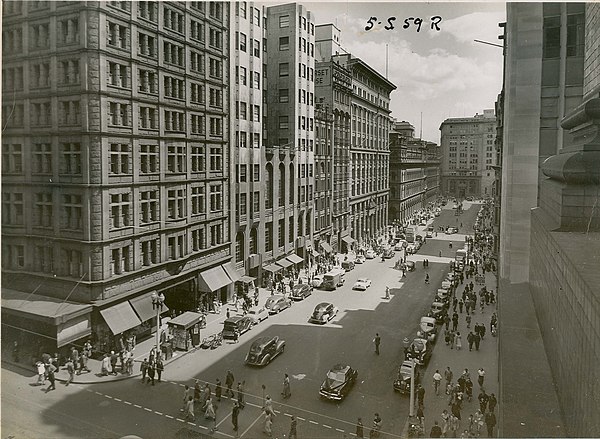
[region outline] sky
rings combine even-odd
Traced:
[[[481,2],[366,2],[341,0],[326,2],[299,2],[313,12],[317,24],[334,23],[341,31],[341,46],[348,52],[364,61],[384,76],[386,71],[386,44],[388,44],[388,79],[398,87],[391,95],[392,117],[413,123],[417,138],[421,131],[421,112],[422,116],[422,139],[440,143],[439,125],[448,117],[470,117],[487,109],[493,109],[497,96],[501,90],[503,57],[502,48],[474,42],[475,39],[498,44],[503,42],[497,38],[503,31],[497,24],[506,20],[506,3]],[[403,28],[404,20],[410,17],[421,18],[423,22],[418,33],[414,24],[407,29]],[[435,16],[440,16],[439,31],[431,29],[431,19]],[[392,15],[396,17],[391,30],[383,29]],[[371,29],[365,31],[369,17],[377,17]]]

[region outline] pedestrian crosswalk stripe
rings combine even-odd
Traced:
[[[155,413],[162,416],[163,414],[163,413],[158,411],[154,411],[154,413]]]
[[[345,431],[341,429],[337,428],[334,429],[339,432],[345,433]]]
[[[170,419],[174,419],[174,417],[170,415],[166,414],[165,413],[165,417],[169,418]]]
[[[113,399],[113,397],[108,395],[104,395],[106,398]]]
[[[303,421],[307,420],[306,419],[298,416],[297,419]]]
[[[180,422],[185,423],[186,421],[182,419],[176,418],[176,420]]]
[[[120,399],[115,397],[114,400],[119,402],[123,401]]]
[[[142,408],[143,407],[137,404],[133,404],[134,406],[134,407],[138,408]]]
[[[331,426],[324,424],[320,424],[324,427],[329,429],[333,428]]]
[[[123,401],[124,403],[128,405],[132,405],[132,403],[128,401]]]
[[[144,410],[151,412],[152,412],[152,410],[148,408],[144,407]]]
[[[309,420],[309,422],[313,424],[318,425],[318,422],[317,422],[313,420]]]

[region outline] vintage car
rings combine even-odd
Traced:
[[[322,274],[318,274],[314,276],[312,280],[312,284],[313,288],[320,288],[323,282],[324,275]]]
[[[273,295],[268,298],[265,304],[265,308],[269,310],[269,314],[275,314],[291,306],[292,301],[282,295]]]
[[[449,289],[439,288],[436,293],[436,297],[435,301],[444,303],[444,302],[448,300],[449,296]]]
[[[396,380],[394,380],[393,386],[394,390],[399,392],[403,394],[409,394],[411,386],[411,373],[414,365],[414,369],[415,383],[416,385],[420,384],[421,380],[421,376],[418,365],[409,360],[405,360],[398,369],[398,372]]]
[[[254,320],[247,316],[234,316],[229,318],[224,321],[223,335],[223,339],[236,339],[236,331],[238,336],[250,330],[253,325]]]
[[[355,383],[357,379],[358,372],[348,365],[342,364],[337,364],[328,371],[325,379],[321,385],[319,393],[321,397],[331,400],[341,401],[348,393]]]
[[[429,342],[434,343],[437,339],[438,331],[438,327],[435,318],[426,316],[423,316],[420,321],[420,326],[419,333],[420,337],[427,339]]]
[[[453,283],[447,280],[443,280],[441,284],[441,288],[446,289],[450,289]]]
[[[336,316],[339,310],[331,303],[324,302],[317,305],[308,321],[311,323],[325,324]]]
[[[416,265],[414,261],[406,261],[405,266],[406,270],[410,272],[415,271],[416,267]]]
[[[430,312],[431,316],[435,318],[437,323],[440,324],[442,323],[447,313],[447,304],[444,302],[434,301],[431,306],[431,310]]]
[[[384,250],[383,257],[386,259],[390,259],[394,257],[395,256],[395,252],[393,248],[388,248]]]
[[[369,287],[371,286],[371,280],[366,278],[359,278],[353,286],[352,290],[359,290],[364,291]]]
[[[412,254],[416,253],[417,250],[415,244],[409,244],[405,249],[407,254]]]
[[[423,366],[427,364],[432,354],[431,347],[426,339],[420,338],[415,338],[410,345],[406,354],[406,359],[409,360],[413,359],[419,366]]]
[[[354,259],[355,264],[362,264],[364,263],[366,259],[365,256],[361,255],[358,255],[355,260]]]
[[[456,234],[458,231],[459,230],[455,227],[448,227],[445,232],[445,233],[449,235],[452,234]]]
[[[253,320],[253,324],[257,324],[262,321],[268,318],[269,314],[268,310],[263,307],[259,307],[257,306],[249,309],[247,315],[249,317]]]
[[[284,352],[285,346],[285,341],[278,338],[278,336],[270,336],[268,337],[260,337],[254,340],[251,345],[248,353],[245,359],[245,364],[255,366],[265,366],[278,355]]]
[[[341,264],[341,266],[347,273],[355,268],[355,263],[352,261],[343,261]]]
[[[427,232],[426,230],[426,238],[432,238],[433,236],[433,232],[428,230]]]
[[[374,259],[376,254],[375,255],[375,251],[371,249],[370,249],[365,252],[365,258],[368,259]]]
[[[395,249],[397,251],[402,251],[405,247],[407,245],[406,241],[400,240],[395,244],[394,250]]]
[[[294,286],[292,290],[291,295],[292,300],[302,300],[312,294],[312,287],[307,284],[302,283],[304,284],[298,284]]]

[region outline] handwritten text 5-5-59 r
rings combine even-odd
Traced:
[[[402,27],[404,29],[409,29],[412,25],[416,30],[416,32],[420,32],[422,26],[424,22],[423,18],[417,17],[408,17],[404,19]],[[441,31],[439,25],[442,20],[442,17],[437,15],[430,18],[430,26],[431,30]],[[365,27],[365,32],[373,29],[376,24],[379,25],[383,23],[376,18],[378,17],[371,17],[367,20],[367,24]],[[398,19],[394,15],[387,18],[387,23],[384,27],[385,30],[394,30],[394,22]]]

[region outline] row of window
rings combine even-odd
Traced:
[[[249,9],[247,6],[247,2],[243,1],[239,1],[241,2],[237,2],[236,15],[244,19],[247,19],[249,14],[251,24],[255,24],[257,26],[261,27],[261,11],[257,8],[250,7]],[[267,28],[266,27],[266,18],[263,19],[263,27]]]
[[[79,278],[84,274],[82,254],[80,251],[66,248],[58,248],[54,246],[39,246],[37,245],[32,248],[33,254],[33,265],[31,268],[33,271],[42,272],[64,276]],[[26,249],[24,245],[20,245],[2,244],[2,269],[20,270],[25,268],[25,257]]]
[[[260,58],[261,54],[260,47],[260,41],[252,38],[248,39],[246,33],[236,31],[235,36],[235,48],[240,51],[245,53],[247,52],[255,57]],[[263,46],[265,43],[263,38],[263,40]],[[247,47],[249,43],[249,48]]]
[[[298,51],[306,54],[309,56],[314,57],[314,44],[309,42],[304,37],[299,37]],[[283,36],[279,38],[279,51],[286,51],[290,50],[290,36]]]
[[[242,101],[236,101],[236,118],[242,120],[249,120],[253,122],[261,122],[261,109],[260,105],[256,105],[248,104]]]
[[[314,106],[314,94],[304,89],[298,88],[298,104],[305,104],[310,106]],[[278,99],[280,103],[285,103],[289,102],[290,96],[289,89],[285,88],[280,88],[282,89],[278,89]]]
[[[314,82],[314,69],[306,65],[305,63],[299,62],[298,65],[298,77],[307,79],[309,81]],[[290,63],[279,63],[279,77],[285,77],[289,76],[290,70]]]
[[[303,30],[309,33],[314,36],[314,24],[310,23],[307,18],[300,15],[298,18],[298,30]],[[285,28],[290,26],[290,15],[280,15],[279,18],[279,28]]]

